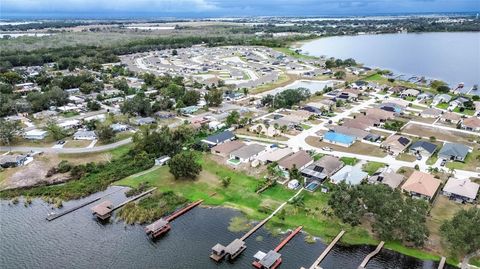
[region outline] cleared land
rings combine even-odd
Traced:
[[[475,140],[475,136],[468,134],[460,132],[445,130],[434,127],[415,124],[413,123],[409,123],[402,129],[402,133],[413,135],[421,137],[428,139],[428,138],[433,136],[438,140],[450,141],[451,142],[463,143],[471,146],[476,145],[472,142]]]

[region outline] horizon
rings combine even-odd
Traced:
[[[273,17],[352,17],[422,15],[443,14],[474,14],[480,12],[480,1],[470,0],[449,1],[445,0],[402,0],[398,1],[386,0],[365,0],[361,1],[349,0],[332,1],[328,0],[298,0],[293,4],[285,0],[272,0],[259,2],[251,0],[246,0],[240,4],[236,1],[200,0],[139,0],[134,2],[126,0],[90,0],[86,1],[74,0],[52,0],[45,4],[40,0],[2,0],[2,8],[0,12],[0,16],[3,20],[8,19],[147,19],[158,18],[181,19],[234,18]]]

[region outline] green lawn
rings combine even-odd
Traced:
[[[385,163],[375,162],[367,162],[367,163],[363,165],[362,169],[370,175],[374,174],[377,170],[381,168],[386,166],[386,164]]]
[[[311,128],[311,126],[306,124],[301,124],[301,127],[305,130],[307,130]]]
[[[275,47],[273,49],[298,59],[317,59],[319,58],[314,56],[298,53],[293,50],[289,48],[283,47]]]
[[[436,107],[441,109],[446,110],[449,106],[449,104],[447,103],[441,103],[436,106]]]
[[[359,160],[357,158],[345,157],[341,157],[340,160],[346,165],[350,165],[352,166],[356,164]]]
[[[458,162],[456,161],[452,162],[448,162],[445,167],[452,169],[467,170],[477,172],[477,168],[480,167],[480,150],[474,150],[470,153],[469,153],[465,159],[465,162]]]
[[[467,115],[472,116],[474,115],[476,111],[474,110],[464,109],[466,110],[461,111],[459,107],[457,107],[452,111],[454,112],[463,114]]]
[[[377,73],[374,74],[366,77],[365,76],[364,80],[371,81],[378,81],[385,80],[385,78],[381,75]]]

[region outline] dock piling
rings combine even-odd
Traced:
[[[334,246],[340,239],[344,234],[345,232],[346,231],[342,230],[327,247],[321,254],[317,260],[308,268],[311,269],[316,269],[321,268],[319,265],[326,256],[331,250]]]

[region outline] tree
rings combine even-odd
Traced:
[[[113,86],[117,89],[123,92],[127,92],[129,88],[128,84],[126,80],[127,79],[121,78],[123,79],[118,79],[114,81]]]
[[[68,136],[68,133],[53,120],[49,120],[46,125],[45,128],[45,129],[48,133],[48,134],[54,138],[54,140],[60,140]]]
[[[12,71],[10,71],[0,74],[0,80],[4,81],[12,85],[15,84],[19,83],[22,79],[22,76],[16,72]]]
[[[360,222],[360,218],[364,215],[365,210],[360,200],[361,196],[359,191],[354,187],[348,184],[344,180],[338,184],[334,188],[330,197],[328,204],[333,210],[334,214],[344,222],[354,226],[358,225]]]
[[[122,113],[127,114],[145,116],[149,116],[152,112],[152,108],[149,100],[143,96],[138,94],[137,95],[132,98],[133,99],[126,100],[123,104],[120,109]]]
[[[185,92],[185,93],[181,100],[182,100],[185,106],[190,106],[195,105],[199,102],[200,98],[201,97],[199,92],[195,90],[189,90]]]
[[[170,173],[177,179],[194,179],[198,176],[202,169],[201,165],[196,161],[196,157],[194,153],[189,151],[184,151],[174,156],[169,162],[168,165],[170,169]]]
[[[115,134],[113,130],[110,126],[101,124],[103,125],[101,125],[98,126],[96,131],[99,139],[102,141],[107,142],[111,142],[115,136]]]
[[[456,213],[451,220],[446,220],[441,226],[440,231],[446,244],[451,252],[456,255],[465,255],[476,251],[480,249],[480,209],[473,207],[468,210],[462,210]]]
[[[217,88],[212,88],[205,96],[205,100],[208,106],[211,107],[216,107],[220,106],[223,100],[223,92],[221,89]]]
[[[343,71],[338,71],[334,73],[334,77],[337,79],[344,79],[346,77],[346,73]]]
[[[447,93],[451,90],[450,89],[447,85],[442,85],[436,88],[437,92],[442,93]]]
[[[226,120],[226,124],[229,126],[235,125],[239,123],[240,115],[236,110],[232,110],[228,116],[227,116]]]
[[[0,139],[1,143],[10,146],[13,141],[15,137],[21,130],[20,122],[18,121],[8,121],[4,119],[0,119]]]
[[[97,111],[101,109],[101,107],[100,103],[99,103],[95,101],[91,101],[91,100],[87,102],[87,108],[92,111]]]

